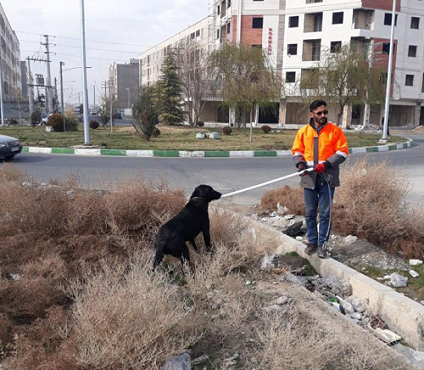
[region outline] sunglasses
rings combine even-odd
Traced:
[[[328,110],[324,110],[324,111],[317,112],[313,112],[313,114],[315,114],[319,116],[323,115],[327,115],[328,114]]]

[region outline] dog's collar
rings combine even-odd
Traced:
[[[192,199],[190,200],[197,199],[206,199],[202,197],[193,197],[189,199]]]

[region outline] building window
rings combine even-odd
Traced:
[[[405,86],[413,86],[414,79],[414,75],[406,75],[405,82]]]
[[[419,24],[420,18],[416,17],[411,17],[411,29],[419,29]]]
[[[392,13],[385,13],[384,20],[384,25],[388,25],[391,26],[392,22]],[[398,16],[396,13],[395,18],[395,26],[397,26],[397,20]]]
[[[336,42],[331,42],[330,48],[330,52],[333,53],[339,53],[341,50],[342,45],[341,41],[334,41]]]
[[[200,30],[197,30],[196,33],[196,38],[199,37],[200,37]]]
[[[258,18],[260,17],[254,17],[252,20],[252,28],[257,29],[262,29],[263,27],[263,19],[262,17]]]
[[[424,94],[424,73],[423,76],[422,87],[422,91]]]
[[[286,83],[294,83],[296,80],[296,72],[286,72]]]
[[[288,44],[287,47],[287,54],[290,55],[297,55],[297,51],[298,45],[296,44]]]
[[[231,6],[231,0],[227,0],[227,8],[230,8]]]
[[[253,44],[252,43],[251,48],[260,49],[261,50],[262,48],[262,44]]]
[[[299,26],[299,16],[291,16],[293,17],[289,17],[289,28],[294,28]]]
[[[342,12],[335,12],[334,14],[333,12],[332,24],[343,24],[343,19],[344,13]]]
[[[220,6],[217,6],[217,15],[220,15],[221,11],[220,10]]]
[[[417,51],[417,46],[413,45],[409,45],[408,57],[416,57]]]
[[[227,33],[228,35],[231,31],[231,23],[228,23],[227,26]]]
[[[390,43],[383,43],[382,48],[382,54],[389,54],[390,50]],[[393,44],[393,54],[395,54],[395,46],[397,45]]]
[[[220,37],[220,31],[218,28],[216,35],[216,39],[219,39]]]

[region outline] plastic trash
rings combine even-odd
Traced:
[[[389,283],[394,287],[398,288],[407,286],[408,278],[409,277],[405,277],[396,273],[392,273],[390,276],[390,281]]]
[[[167,360],[166,361],[164,365],[161,369],[162,370],[191,370],[191,358],[189,354],[185,353],[181,355]]]
[[[410,270],[409,273],[413,278],[416,278],[420,276],[419,273],[413,270]]]
[[[382,329],[378,328],[374,330],[374,335],[384,342],[388,344],[393,344],[401,339],[402,339],[402,337],[391,331],[387,329]]]
[[[417,266],[422,264],[423,262],[422,260],[416,259],[410,259],[409,262],[410,265],[413,266]]]
[[[275,256],[274,254],[270,255],[269,255],[266,253],[262,260],[261,266],[261,270],[265,270],[268,267],[272,268],[274,267],[273,260]]]

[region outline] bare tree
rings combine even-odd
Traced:
[[[246,111],[250,112],[250,141],[253,141],[253,122],[254,112],[257,106],[262,107],[269,107],[279,100],[281,93],[281,81],[262,49],[254,48],[250,48],[244,45],[239,45],[223,44],[220,49],[212,53],[210,60],[211,69],[214,73],[213,77],[217,84],[215,94],[221,97],[225,103],[236,111]]]
[[[384,101],[384,91],[381,79],[382,71],[381,66],[370,66],[362,54],[357,52],[348,45],[343,45],[340,49],[325,52],[323,57],[313,70],[310,76],[303,79],[305,84],[309,80],[315,84],[314,89],[317,93],[316,95],[325,98],[328,102],[333,104],[338,107],[337,116],[337,125],[340,125],[345,107],[368,102],[374,104]]]
[[[205,97],[208,91],[209,81],[207,72],[208,60],[208,56],[206,51],[199,42],[191,40],[183,40],[176,49],[176,55],[178,67],[178,72],[182,85],[183,94],[188,108],[188,117],[190,126],[197,127],[205,105]]]

